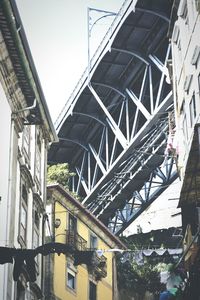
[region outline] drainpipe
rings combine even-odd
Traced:
[[[24,112],[30,110],[34,110],[32,109],[36,108],[37,104],[37,100],[35,98],[33,103],[34,104],[28,107],[26,107],[17,111],[15,111],[11,114],[13,115],[17,115],[19,113]]]
[[[13,155],[14,137],[14,122],[11,118],[10,140],[9,147],[9,169],[8,188],[7,206],[6,217],[6,224],[5,243],[6,245],[4,246],[12,247],[12,245],[10,245],[10,237],[9,239],[10,233],[10,219],[11,211],[10,213],[11,207],[11,199],[12,195],[11,191],[12,185],[12,171],[13,159]],[[5,264],[4,267],[4,284],[3,299],[6,300],[7,298],[8,278],[8,264]]]
[[[45,262],[44,257],[45,256],[41,255],[41,289],[44,296],[45,289],[44,291],[44,264]],[[45,243],[45,225],[47,218],[47,214],[45,213],[43,213],[42,218],[42,245],[46,244]]]

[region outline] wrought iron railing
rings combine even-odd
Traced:
[[[107,259],[104,255],[100,256],[94,251],[94,255],[92,255],[92,258],[90,262],[89,260],[87,265],[88,267],[88,272],[93,275],[96,279],[97,280],[101,280],[101,279],[106,277],[107,275]],[[66,230],[66,244],[70,246],[75,250],[82,251],[86,251],[90,252],[94,250],[87,248],[87,241],[83,238],[76,232],[72,232],[68,230]]]
[[[101,280],[101,279],[106,277],[107,275],[107,259],[104,255],[100,256],[99,256],[96,254],[94,258],[93,262],[88,268],[89,273],[93,275],[96,279],[97,280]]]
[[[68,230],[66,230],[66,244],[69,245],[76,250],[82,251],[87,249],[87,241],[83,238],[76,232],[72,232]]]

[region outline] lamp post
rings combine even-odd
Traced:
[[[113,12],[97,9],[88,7],[87,10],[87,22],[88,44],[88,85],[90,82],[90,72],[91,68],[90,55],[90,39],[93,27],[95,26],[98,21],[102,19],[110,16],[114,16],[118,14]],[[105,14],[95,20],[91,25],[90,20],[91,20],[90,16],[90,13],[91,11],[95,11],[99,13],[103,13]]]

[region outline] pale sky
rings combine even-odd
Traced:
[[[87,66],[87,38],[88,34],[87,27],[87,7],[109,11],[117,12],[125,0],[16,0],[32,54],[50,112],[53,122],[56,119],[83,72]],[[113,17],[108,17],[101,20],[93,27],[90,42],[92,52],[99,43],[113,20]],[[102,14],[91,11],[92,23],[98,18],[102,16]]]

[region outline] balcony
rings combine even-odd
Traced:
[[[97,281],[103,279],[101,278],[105,278],[107,275],[107,259],[104,255],[100,256],[97,255],[95,251],[95,255],[94,257],[91,265],[88,265],[88,272],[93,275],[96,279]]]
[[[95,249],[88,249],[87,246],[87,241],[83,238],[77,233],[72,232],[68,230],[66,230],[66,244],[72,247],[73,250],[75,251],[73,257],[74,255],[74,261],[75,265],[78,265],[83,264],[87,265],[88,271],[88,272],[96,278],[96,280],[101,280],[101,279],[106,277],[107,275],[107,259],[104,255],[100,256],[96,253]]]
[[[76,232],[72,232],[68,230],[66,230],[66,244],[69,245],[75,250],[83,251],[87,249],[87,241],[83,238]]]

